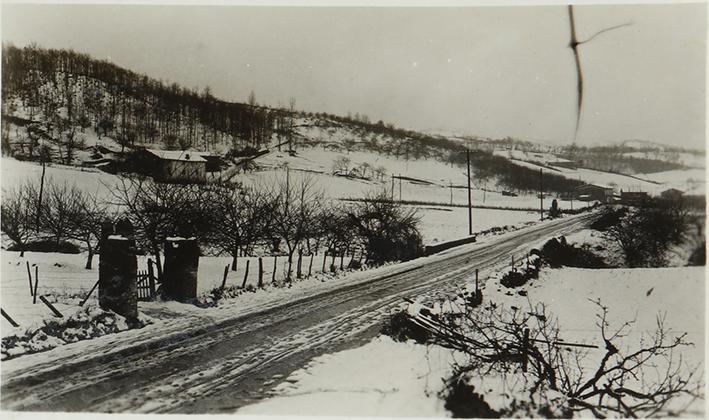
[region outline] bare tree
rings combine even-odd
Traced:
[[[92,194],[82,191],[80,195],[77,197],[78,201],[76,211],[70,214],[69,221],[70,227],[69,232],[69,236],[73,239],[83,242],[86,246],[88,254],[85,269],[91,269],[94,254],[99,251],[102,223],[110,217],[107,203],[98,198],[96,194]]]
[[[36,187],[29,182],[26,182],[8,190],[3,190],[2,199],[0,203],[0,225],[3,231],[13,242],[20,249],[20,256],[23,258],[27,242],[32,238],[35,226],[36,215]]]
[[[381,263],[389,261],[408,260],[420,256],[422,248],[422,239],[418,229],[419,219],[415,210],[404,208],[400,203],[394,202],[386,191],[382,190],[378,194],[370,195],[361,202],[349,210],[349,220],[357,234],[362,240],[367,252],[367,261]]]
[[[476,375],[484,376],[494,372],[516,381],[521,380],[532,401],[547,400],[549,391],[563,398],[555,404],[560,404],[563,417],[569,417],[574,413],[602,418],[611,416],[634,417],[663,417],[676,415],[697,398],[703,398],[703,386],[698,367],[686,364],[676,350],[692,345],[686,339],[686,334],[676,334],[665,327],[664,317],[658,316],[656,330],[635,346],[621,346],[621,342],[626,343],[634,321],[627,321],[611,329],[607,307],[594,300],[599,309],[597,326],[603,343],[602,356],[598,362],[591,364],[585,344],[569,343],[561,339],[558,321],[548,313],[544,304],[538,304],[525,311],[515,307],[508,309],[491,305],[478,309],[467,308],[463,311],[462,318],[445,320],[421,313],[411,319],[414,324],[430,333],[433,341],[441,345],[463,352],[469,356],[469,361],[455,372],[456,381],[463,381]],[[515,412],[501,412],[502,417],[513,416]]]
[[[231,254],[233,259],[231,269],[236,271],[237,259],[240,250],[247,252],[260,240],[267,239],[270,228],[274,204],[272,200],[273,196],[263,188],[254,187],[250,188],[232,188],[223,190],[219,200],[217,224],[215,228],[215,242],[222,251]]]
[[[57,245],[66,240],[72,238],[72,221],[79,217],[77,215],[83,211],[83,193],[74,185],[70,185],[67,181],[60,183],[54,181],[50,178],[44,189],[45,197],[41,206],[40,225],[42,231],[50,236]]]
[[[351,162],[349,158],[345,156],[339,156],[333,163],[332,168],[333,174],[341,174],[346,175],[349,171],[349,166]]]
[[[324,194],[322,190],[317,188],[314,179],[308,176],[301,176],[292,181],[287,174],[286,177],[278,181],[275,189],[273,201],[276,205],[274,206],[272,232],[284,242],[287,248],[288,258],[287,280],[291,281],[293,255],[304,243],[308,239],[316,236],[318,228],[317,222],[324,200]]]

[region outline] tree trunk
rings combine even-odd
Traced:
[[[292,259],[295,250],[290,250],[288,254],[288,267],[286,279],[289,283],[292,279],[291,275],[292,271]]]
[[[162,265],[160,257],[160,250],[158,246],[153,246],[153,251],[155,259],[155,263],[157,268],[158,276],[159,281],[162,282],[162,276],[163,272],[162,269]]]
[[[87,263],[86,261],[85,269],[89,269],[88,270],[92,269],[92,260],[94,255],[93,250],[89,242],[87,242],[88,250]]]
[[[236,250],[235,249],[232,253],[233,260],[232,261],[231,267],[231,271],[236,271],[237,269],[237,259],[238,251]]]

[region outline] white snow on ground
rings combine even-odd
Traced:
[[[142,328],[127,331],[65,345],[43,353],[27,355],[3,363],[3,371],[8,374],[50,360],[69,358],[78,361],[90,359],[93,354],[119,351],[125,348],[160,340],[187,333],[191,329],[197,329],[206,324],[213,324],[258,311],[266,310],[349,285],[357,284],[368,281],[379,276],[391,275],[441,259],[464,254],[476,248],[522,234],[523,229],[494,236],[481,237],[477,242],[450,249],[437,254],[398,264],[391,264],[365,271],[339,272],[335,275],[319,275],[293,283],[291,287],[271,287],[268,282],[265,289],[250,293],[244,293],[234,298],[222,301],[215,307],[201,308],[193,305],[174,302],[139,302],[139,311],[152,319],[153,323]],[[21,308],[31,307],[25,269],[24,278],[14,262],[6,265],[17,272],[15,281],[11,284],[21,300],[17,305]],[[226,263],[227,259],[222,259],[216,267],[223,271],[222,263]],[[8,324],[4,319],[1,325],[3,333]],[[69,269],[72,273],[79,273],[83,268]],[[81,260],[75,260],[74,264],[83,267]],[[40,267],[40,284],[42,284],[43,272]],[[5,253],[0,258],[5,267]],[[48,310],[42,314],[46,317],[51,316]],[[547,220],[541,223],[550,224],[556,221]],[[53,260],[47,260],[46,264],[53,265]],[[92,281],[97,278],[97,274],[92,274]],[[9,296],[7,302],[12,302],[12,296]],[[5,277],[3,272],[3,287],[5,284]],[[26,253],[29,259],[33,253]],[[70,258],[63,254],[57,254]]]
[[[628,336],[622,340],[620,349],[636,348],[642,335],[655,330],[657,314],[666,314],[666,325],[676,333],[688,332],[687,339],[696,345],[682,349],[684,360],[690,364],[703,363],[705,351],[704,302],[704,266],[660,269],[623,269],[599,270],[568,268],[558,269],[541,269],[540,278],[523,287],[529,294],[529,300],[515,293],[508,297],[507,290],[491,279],[484,287],[485,300],[526,309],[537,302],[545,302],[550,312],[559,319],[563,340],[604,346],[596,324],[598,309],[590,300],[599,299],[609,308],[611,326],[619,326],[626,321],[637,319]],[[395,343],[387,338],[380,337],[365,346],[317,358],[308,366],[293,373],[285,384],[274,390],[274,397],[239,410],[238,414],[273,414],[379,416],[410,416],[443,415],[441,400],[432,395],[432,389],[440,390],[454,360],[453,352],[434,346],[428,346],[428,354],[435,354],[435,358],[422,359],[422,346],[409,343]],[[495,409],[509,404],[510,390],[495,376],[474,383],[479,390],[485,390],[485,400]],[[696,415],[703,412],[703,401],[696,401],[687,414]],[[588,355],[589,363],[593,363],[604,354],[601,350],[591,350]],[[423,371],[427,381],[412,379],[411,374]],[[361,381],[357,374],[370,371]],[[405,397],[410,405],[398,405]],[[396,389],[392,395],[381,392]]]
[[[64,315],[75,312],[79,304],[98,280],[98,256],[94,257],[92,270],[85,269],[86,254],[70,254],[26,252],[24,258],[19,258],[19,253],[2,250],[0,254],[0,305],[22,328],[52,316],[51,310],[38,299],[36,304],[32,304],[26,262],[30,262],[30,271],[34,282],[36,267],[39,279],[37,290],[38,295],[51,295],[59,301],[55,306]],[[204,295],[214,288],[219,287],[223,281],[224,267],[231,264],[231,257],[201,257],[198,270],[198,295]],[[246,285],[256,287],[258,283],[258,257],[239,257],[236,271],[228,271],[226,286],[242,286],[246,273],[246,262],[250,261]],[[324,276],[322,271],[323,255],[313,256],[312,276],[324,277],[318,281],[338,277],[343,274],[330,274],[331,257],[327,258]],[[264,283],[270,284],[273,277],[274,261],[273,257],[263,258],[264,276]],[[287,269],[287,256],[277,257],[276,281],[283,281]],[[2,317],[2,336],[15,332],[8,322]],[[147,256],[138,256],[138,270],[147,270]],[[303,257],[302,270],[306,276],[310,266],[310,257]],[[86,304],[97,304],[98,291],[94,291]],[[350,260],[349,255],[342,260],[345,269]],[[340,271],[340,257],[335,259],[336,269]],[[296,272],[297,254],[293,266],[293,277]]]
[[[671,188],[675,188],[685,192],[685,194],[705,194],[706,186],[706,171],[703,169],[688,169],[684,170],[678,170],[636,175],[640,178],[661,183],[662,184],[650,190],[658,193]]]
[[[385,336],[381,336],[361,347],[315,358],[304,368],[296,371],[274,390],[279,396],[241,409],[236,414],[245,415],[256,414],[310,416],[380,416],[403,417],[442,417],[447,416],[443,401],[437,395],[445,386],[441,379],[449,375],[454,361],[452,353],[440,347],[419,345],[412,342],[398,343]]]

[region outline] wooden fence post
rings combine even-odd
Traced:
[[[30,268],[29,261],[26,261],[27,272],[29,281],[29,283],[30,294],[33,298],[34,294],[33,289],[32,278]]]
[[[246,283],[247,281],[249,270],[250,260],[247,259],[246,264],[244,277],[242,285],[242,289],[245,288]]]
[[[38,281],[38,266],[35,265],[35,280],[33,296],[33,304],[37,303],[36,302],[37,297]]]
[[[297,271],[297,277],[299,280],[302,276],[302,249],[299,249],[298,252]]]
[[[314,255],[315,254],[311,253],[311,257],[309,265],[308,274],[308,279],[311,276],[312,270],[313,261]]]
[[[258,288],[263,288],[263,266],[262,257],[260,257],[258,258],[259,266],[259,271],[258,284]]]
[[[275,283],[276,279],[277,265],[277,255],[274,255],[274,264],[272,278],[272,283]]]
[[[475,272],[475,283],[476,295],[479,294],[478,279],[478,270],[476,267]]]
[[[326,250],[323,254],[323,261],[322,268],[322,272],[325,272],[325,269],[327,257],[327,252]]]
[[[340,270],[342,270],[344,266],[344,257],[346,253],[346,251],[343,251],[340,256]]]
[[[514,255],[512,255],[511,260],[511,265],[512,271],[515,271],[515,264]]]
[[[334,272],[336,271],[336,260],[335,262],[336,257],[336,253],[334,251],[332,254],[331,269],[331,271]]]
[[[227,264],[224,269],[223,276],[223,280],[221,286],[221,287],[222,292],[225,288],[229,271],[230,266]]]
[[[46,299],[44,295],[40,296],[40,300],[47,306],[48,306],[55,316],[64,318],[63,317],[63,315]]]
[[[100,280],[101,279],[99,279],[90,290],[83,300],[82,301],[79,306],[83,306],[86,302],[90,296],[99,284]]]
[[[18,324],[4,311],[5,310],[0,308],[0,312],[5,319],[14,327],[19,327],[19,324]]]
[[[154,274],[154,270],[153,266],[154,262],[149,257],[148,262],[148,278],[151,297],[153,299],[156,295],[156,279]]]

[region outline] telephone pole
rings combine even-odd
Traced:
[[[392,172],[391,179],[392,183],[391,190],[391,200],[394,201],[394,188],[395,184],[394,175]]]
[[[540,220],[542,221],[544,220],[543,211],[544,207],[543,206],[543,196],[544,198],[543,191],[543,170],[540,168],[539,172],[540,176],[540,181],[539,179],[540,185]]]
[[[452,207],[453,201],[453,188],[452,181],[449,181],[450,185],[450,204]]]
[[[468,214],[469,234],[471,237],[473,233],[472,220],[472,212],[471,193],[471,189],[470,166],[470,150],[466,148],[467,166],[467,182],[468,204]]]
[[[401,174],[399,174],[399,200],[401,203],[402,199],[402,183]]]

